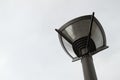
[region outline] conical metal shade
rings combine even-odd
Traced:
[[[71,58],[76,59],[75,57],[78,57],[79,58],[87,54],[88,54],[87,52],[89,51],[89,54],[93,55],[94,54],[106,48],[107,48],[106,43],[106,39],[104,31],[100,23],[99,22],[94,16],[90,15],[85,15],[87,16],[84,16],[74,19],[70,21],[64,25],[58,30],[57,31],[59,34],[59,38],[62,45],[64,49]],[[90,32],[90,30],[91,18],[94,17],[92,23],[91,34],[89,39],[89,43],[88,41],[89,34]]]

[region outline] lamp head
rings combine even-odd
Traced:
[[[94,12],[93,15],[88,15],[76,18],[70,21],[63,25],[60,29],[56,30],[58,33],[61,44],[66,52],[73,60],[74,61],[81,58],[82,57],[87,54],[93,55],[102,50],[107,48],[106,43],[106,38],[105,33],[102,26],[98,20],[97,20],[95,16],[94,18]]]

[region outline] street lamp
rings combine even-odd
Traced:
[[[96,53],[105,49],[109,47],[107,46],[106,45],[106,38],[105,33],[101,25],[98,20],[94,17],[94,11],[92,15],[88,15],[80,17],[77,18],[72,20],[65,24],[59,29],[55,29],[58,33],[58,34],[61,44],[63,48],[66,52],[73,60],[73,62],[79,60],[81,60],[83,68],[84,76],[85,80],[97,80],[96,73],[95,74],[94,64],[92,59],[92,55],[96,54]]]

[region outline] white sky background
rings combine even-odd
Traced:
[[[57,34],[54,29],[60,27],[65,23],[74,18],[85,15],[92,14],[93,11],[96,12],[95,16],[96,16],[103,26],[104,29],[106,33],[107,38],[107,42],[110,47],[110,48],[98,53],[98,54],[94,55],[94,62],[97,74],[98,80],[120,80],[120,69],[119,71],[120,65],[120,41],[120,15],[119,17],[120,11],[120,1],[118,0],[0,0],[0,80],[84,80],[82,70],[82,66],[80,61],[78,61],[74,63],[70,62],[73,61],[66,55],[59,42]]]

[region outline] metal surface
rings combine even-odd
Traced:
[[[104,46],[106,47],[99,48],[95,51],[91,53],[93,55],[103,50],[108,48],[108,46]],[[81,56],[80,58],[78,57],[74,57],[72,61],[73,62],[80,60],[81,60],[82,57],[86,55]]]
[[[85,55],[84,58],[83,56],[81,60],[83,69],[84,76],[84,80],[97,80],[97,78],[94,66],[93,60],[91,55]]]

